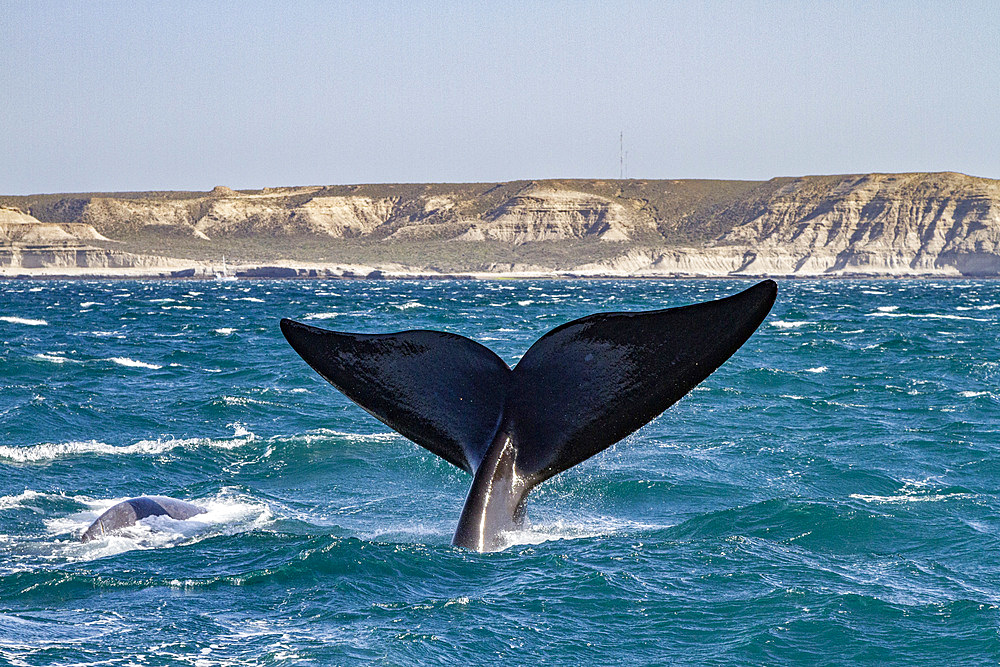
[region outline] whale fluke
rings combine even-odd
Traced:
[[[167,497],[155,496],[143,496],[129,499],[116,504],[101,514],[81,536],[81,542],[87,542],[115,532],[129,526],[146,517],[165,515],[178,520],[184,520],[201,513],[206,513],[205,509],[193,504]]]
[[[550,331],[532,345],[512,370],[493,351],[465,337],[443,332],[419,330],[385,334],[364,334],[329,331],[283,318],[279,326],[291,346],[318,373],[365,410],[411,440],[475,476],[452,543],[484,552],[502,547],[501,533],[521,525],[526,495],[534,486],[602,451],[655,418],[712,373],[750,337],[770,311],[778,292],[774,281],[767,280],[735,295],[714,301],[654,311],[599,313],[575,320]]]

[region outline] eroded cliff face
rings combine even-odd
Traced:
[[[360,196],[323,196],[314,198],[293,209],[290,218],[296,229],[300,229],[305,232],[339,238],[348,238],[369,235],[392,217],[398,198],[375,198]]]
[[[159,239],[158,254],[169,254],[170,238],[186,237],[205,241],[205,259],[212,258],[212,242],[236,238],[268,248],[267,239],[307,238],[314,248],[329,242],[331,250],[324,261],[337,261],[335,240],[349,240],[368,252],[360,261],[376,266],[401,259],[417,270],[429,253],[440,257],[423,265],[429,273],[441,268],[440,256],[459,257],[448,270],[501,270],[505,265],[586,275],[1000,275],[1000,181],[949,173],[921,173],[779,178],[757,183],[714,181],[529,181],[493,184],[401,184],[284,188],[239,193],[221,186],[209,193],[154,193],[4,198],[53,218],[47,227],[14,225],[22,211],[0,208],[0,244],[28,243],[35,239],[111,239],[136,238],[133,247],[146,252],[140,241]]]
[[[375,197],[363,195],[328,195],[317,189],[285,189],[259,194],[238,193],[221,187],[206,196],[183,199],[119,199],[97,196],[85,204],[79,219],[112,236],[147,231],[193,235],[200,238],[298,235],[307,234],[337,238],[453,239],[462,241],[495,240],[517,244],[593,237],[609,241],[628,241],[639,231],[653,232],[654,220],[638,212],[635,200],[617,201],[589,193],[540,187],[530,187],[482,213],[469,213],[476,202],[458,195],[423,195],[401,207],[400,197]]]
[[[82,241],[107,240],[90,225],[79,223],[45,223],[17,209],[9,207],[0,207],[0,245],[49,244],[54,245],[77,244]]]
[[[463,241],[479,241],[487,239],[519,244],[541,241],[575,239],[594,237],[604,241],[627,241],[638,233],[652,231],[653,221],[638,214],[636,205],[629,206],[600,196],[569,190],[555,190],[547,188],[532,188],[508,200],[471,224],[469,229],[456,239]]]
[[[1000,273],[1000,182],[955,174],[874,174],[861,176],[801,178],[780,185],[773,193],[752,203],[758,213],[721,236],[713,245],[746,247],[747,262],[739,269],[744,272],[814,275],[850,272],[890,274],[961,273]]]
[[[0,206],[0,267],[25,269],[48,268],[126,268],[162,266],[165,259],[154,256],[145,256],[92,246],[86,242],[109,241],[90,225],[83,223],[54,223],[42,222],[18,209]]]

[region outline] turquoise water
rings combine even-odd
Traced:
[[[597,311],[659,308],[725,296],[752,284],[746,281],[300,282],[130,282],[0,282],[0,661],[17,665],[210,665],[478,663],[622,664],[995,664],[1000,658],[1000,340],[1000,281],[782,281],[776,306],[757,334],[713,376],[654,422],[609,450],[543,484],[528,499],[529,528],[500,553],[476,554],[449,544],[471,478],[390,431],[317,377],[283,341],[276,323],[283,315],[332,329],[373,332],[414,328],[446,329],[481,341],[513,365],[534,339],[562,322]],[[201,504],[210,511],[188,522],[151,518],[120,535],[81,545],[76,538],[106,506],[141,493],[169,495]]]

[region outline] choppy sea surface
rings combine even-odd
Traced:
[[[276,324],[283,315],[331,329],[376,332],[421,328],[449,330],[483,342],[512,365],[534,340],[560,323],[597,311],[653,309],[735,294],[751,281],[518,281],[0,282],[0,663],[16,665],[551,664],[997,664],[1000,649],[1000,281],[792,281],[779,283],[778,303],[761,328],[733,358],[673,408],[616,446],[543,484],[528,497],[529,527],[499,553],[479,554],[449,546],[471,478],[380,424],[325,383],[285,343]],[[188,522],[152,517],[121,534],[82,544],[77,538],[104,508],[141,494],[170,495],[209,509]]]

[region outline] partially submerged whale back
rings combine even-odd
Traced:
[[[502,532],[519,527],[523,517],[525,496],[535,485],[609,447],[655,418],[712,373],[749,338],[770,311],[776,296],[776,284],[768,279],[738,294],[723,299],[676,308],[632,313],[598,313],[559,326],[535,342],[512,370],[493,351],[463,336],[436,331],[418,330],[386,334],[363,334],[328,331],[283,318],[279,326],[290,344],[314,370],[368,412],[409,439],[475,476],[452,543],[484,552],[502,547]]]
[[[165,515],[178,520],[184,520],[207,511],[193,504],[167,497],[155,496],[143,496],[129,499],[116,504],[101,514],[81,536],[81,542],[87,542],[115,532],[132,525],[138,521],[150,516],[161,516]]]

